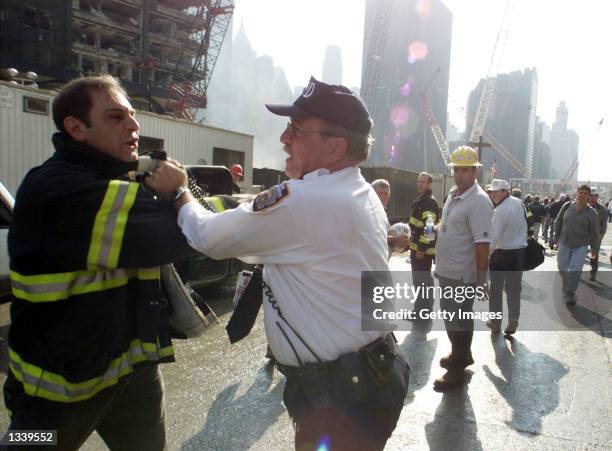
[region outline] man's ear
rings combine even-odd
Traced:
[[[64,127],[70,136],[76,141],[85,141],[87,137],[85,132],[87,127],[81,120],[76,118],[72,116],[69,116],[64,119],[63,123]]]
[[[330,155],[335,161],[339,161],[343,159],[347,155],[348,149],[348,142],[346,138],[342,137],[333,137],[333,143],[330,151]]]

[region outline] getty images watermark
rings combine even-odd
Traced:
[[[475,330],[489,330],[486,325],[487,320],[508,320],[506,292],[502,291],[502,311],[492,309],[484,287],[473,284],[440,280],[427,273],[394,271],[390,272],[362,272],[361,288],[362,330],[412,330],[417,323],[428,322],[433,330],[446,330],[445,323],[461,321],[473,322]],[[562,291],[563,282],[559,273],[555,271],[531,271],[523,273],[520,307],[519,330],[530,331],[589,330],[601,335],[610,330],[612,322],[612,271],[600,271],[595,282],[590,281],[589,272],[581,273],[576,305],[566,305]],[[431,284],[425,282],[429,276]]]
[[[429,320],[440,319],[452,321],[456,319],[474,319],[486,321],[490,319],[502,319],[502,312],[487,312],[464,310],[460,308],[453,310],[435,310],[424,308],[414,308],[417,300],[421,299],[425,302],[431,300],[432,304],[437,299],[443,299],[460,304],[472,300],[484,300],[486,296],[485,287],[469,285],[449,286],[434,286],[416,285],[406,282],[397,282],[393,285],[382,285],[374,286],[372,290],[372,302],[381,306],[372,310],[372,315],[375,320]],[[381,304],[396,301],[402,305],[409,303],[410,307],[402,307],[398,309],[386,310]]]

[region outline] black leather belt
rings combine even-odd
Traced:
[[[276,368],[287,377],[297,377],[311,374],[315,372],[324,373],[337,370],[341,367],[340,362],[344,356],[340,356],[339,358],[332,361],[320,362],[310,362],[300,366],[290,366],[281,364],[277,362],[275,364]],[[364,346],[354,353],[361,354],[372,354],[382,359],[389,357],[393,357],[399,353],[399,349],[394,336],[390,334],[374,341]]]

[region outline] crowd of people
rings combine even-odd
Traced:
[[[596,280],[601,242],[606,232],[609,215],[609,205],[600,204],[598,194],[585,184],[578,188],[572,201],[567,194],[561,194],[557,200],[528,194],[524,198],[518,188],[511,189],[509,181],[495,178],[483,191],[476,181],[476,170],[480,164],[475,150],[464,145],[452,152],[450,165],[453,169],[456,186],[451,190],[439,216],[439,206],[431,191],[432,176],[425,172],[419,174],[417,181],[417,197],[412,206],[408,221],[411,230],[410,243],[404,250],[409,250],[413,284],[427,287],[434,283],[431,275],[432,265],[440,287],[463,285],[486,286],[488,290],[489,312],[497,314],[486,322],[492,334],[501,334],[503,313],[503,294],[505,290],[508,316],[504,335],[515,334],[519,325],[522,280],[529,239],[543,242],[552,250],[557,250],[557,265],[562,281],[562,292],[567,306],[576,305],[576,292],[587,251],[590,251],[590,281]],[[454,324],[448,320],[446,324],[452,352],[440,361],[440,365],[449,370],[433,384],[441,390],[461,384],[465,379],[464,369],[474,362],[469,349],[474,328],[473,322],[467,320]],[[390,201],[390,185],[384,180],[378,180],[373,183],[385,190],[375,189],[385,206]],[[424,233],[425,221],[430,215],[436,223],[437,238],[427,239]],[[413,306],[416,311],[431,310],[434,300],[418,298]],[[459,305],[441,298],[439,307],[452,313]],[[472,311],[473,305],[471,301],[459,303],[463,311]],[[389,242],[397,240],[397,236],[389,236]]]
[[[490,294],[490,309],[501,312],[503,286],[509,291],[507,334],[517,331],[520,308],[520,275],[527,235],[528,216],[543,227],[549,245],[559,247],[559,268],[569,272],[563,287],[571,299],[576,281],[571,275],[590,244],[595,272],[604,215],[597,217],[588,187],[579,188],[577,200],[543,208],[522,205],[505,180],[493,180],[488,193],[476,182],[480,164],[475,149],[462,145],[450,155],[456,183],[441,208],[432,192],[432,175],[421,172],[409,220],[410,238],[391,235],[385,208],[391,195],[389,184],[379,180],[372,187],[362,176],[358,165],[368,158],[373,123],[364,102],[346,87],[323,83],[313,78],[292,105],[265,105],[270,112],[290,119],[279,140],[285,153],[288,180],[221,214],[205,208],[189,191],[187,172],[180,162],[167,158],[147,178],[133,179],[138,163],[138,121],[127,95],[116,79],[108,75],[75,79],[62,89],[53,102],[53,118],[59,132],[53,136],[54,156],[28,173],[17,192],[13,223],[8,237],[13,295],[8,343],[9,368],[3,398],[10,417],[10,430],[57,430],[57,450],[77,450],[95,429],[112,450],[166,449],[164,386],[159,364],[175,361],[170,322],[172,299],[161,280],[162,269],[177,259],[200,252],[214,259],[235,258],[264,267],[243,291],[259,294],[250,314],[252,321],[263,304],[266,337],[277,368],[286,378],[282,399],[295,426],[295,449],[382,450],[396,426],[408,391],[409,369],[390,330],[362,330],[361,273],[389,271],[389,244],[410,250],[410,263],[418,283],[448,287],[468,286]],[[465,383],[465,368],[474,363],[471,347],[475,321],[460,315],[445,320],[451,352],[439,361],[446,372],[435,381],[435,389],[444,390]],[[468,297],[460,304],[453,299],[440,299],[444,311],[472,311],[474,297]],[[422,298],[415,305],[424,312],[433,309],[432,299]],[[244,174],[241,166],[233,166],[234,185]],[[490,322],[492,332],[500,331],[500,322]],[[238,307],[231,319],[239,323]]]

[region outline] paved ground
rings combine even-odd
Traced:
[[[463,388],[443,394],[432,391],[432,381],[443,373],[436,362],[449,351],[449,344],[444,332],[416,333],[400,332],[401,349],[412,369],[409,394],[398,426],[386,449],[480,450],[507,450],[612,449],[611,345],[610,308],[600,312],[586,300],[579,308],[592,316],[588,330],[569,332],[518,332],[515,339],[493,338],[486,332],[476,332],[472,351],[476,362],[471,368],[471,381]],[[260,320],[255,331],[241,343],[230,346],[222,327],[217,327],[200,339],[177,343],[177,363],[164,366],[167,398],[167,424],[170,450],[271,450],[292,448],[292,428],[282,403],[283,378],[277,373],[270,374],[264,370],[265,339]],[[210,302],[226,322],[229,314],[229,291],[221,288]],[[611,286],[586,283],[581,284],[581,290],[595,290],[604,295],[604,301],[612,304]],[[98,436],[93,435],[83,448],[88,450],[106,449]],[[609,231],[604,244],[602,260],[607,262],[612,251],[612,235]],[[393,257],[392,265],[395,270],[408,269],[402,257]],[[7,311],[5,306],[0,309],[2,332],[6,335]],[[3,366],[0,381],[4,380],[6,354],[5,343],[0,341]],[[5,411],[0,411],[0,431],[6,430],[8,422]],[[554,256],[550,255],[541,269],[555,270]],[[610,265],[602,262],[602,270],[611,270]]]

